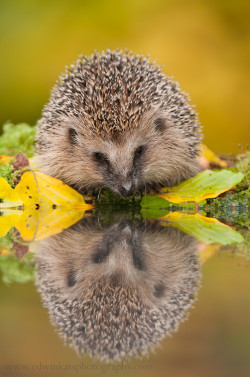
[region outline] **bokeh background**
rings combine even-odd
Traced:
[[[204,128],[205,143],[216,152],[238,152],[238,143],[245,145],[249,144],[250,66],[250,2],[245,0],[105,0],[0,0],[0,49],[1,53],[0,66],[0,125],[7,120],[15,122],[27,122],[34,125],[39,118],[43,105],[48,101],[50,89],[65,66],[74,62],[79,54],[90,55],[95,49],[100,50],[108,48],[130,49],[135,53],[150,54],[151,58],[163,66],[164,71],[181,83],[181,88],[190,94],[192,101],[200,115],[200,120]]]

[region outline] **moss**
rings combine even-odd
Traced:
[[[26,156],[30,157],[34,154],[35,146],[35,138],[36,128],[25,123],[14,125],[10,122],[3,124],[3,131],[0,137],[0,155],[17,155],[21,150]]]
[[[246,152],[245,154],[239,155],[237,157],[237,161],[236,166],[231,169],[233,171],[240,172],[244,174],[244,178],[236,188],[235,191],[237,193],[238,197],[243,197],[247,199],[250,199],[250,152]]]
[[[6,165],[1,165],[0,163],[0,177],[4,178],[13,188],[14,186],[13,182],[14,174],[14,168],[12,164]]]
[[[34,280],[34,269],[35,271],[34,262],[34,254],[30,252],[26,254],[21,261],[15,254],[15,242],[17,245],[20,241],[20,237],[18,232],[13,228],[4,236],[0,238],[0,254],[4,251],[7,251],[7,255],[0,255],[0,263],[1,278],[4,283],[9,284],[13,282],[21,283],[25,283]]]
[[[5,236],[1,237],[0,238],[0,250],[5,249],[11,249],[13,245],[13,235],[12,231],[9,231]],[[0,215],[1,217],[1,213],[0,211]]]
[[[114,208],[117,210],[121,210],[131,211],[140,210],[140,203],[142,198],[142,194],[141,193],[137,193],[136,195],[130,197],[124,198],[118,195],[107,189],[104,189],[99,196],[98,192],[94,193],[95,201],[95,207],[99,210],[103,209],[108,210]]]

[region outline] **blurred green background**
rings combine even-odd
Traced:
[[[150,54],[152,59],[164,66],[164,71],[181,83],[181,87],[190,94],[192,101],[200,115],[200,120],[204,127],[205,143],[216,152],[238,152],[238,143],[246,146],[249,142],[249,124],[248,115],[250,100],[249,80],[250,72],[250,2],[243,0],[121,0],[117,1],[113,0],[0,0],[0,81],[1,85],[0,102],[0,124],[6,121],[35,123],[40,116],[43,105],[48,101],[50,89],[65,66],[74,62],[80,53],[90,55],[95,49],[100,50],[108,48],[127,48],[135,53]]]

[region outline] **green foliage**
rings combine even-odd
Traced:
[[[244,178],[243,179],[237,187],[236,190],[237,194],[240,194],[241,197],[246,197],[244,198],[250,199],[250,152],[245,153],[247,154],[242,155],[238,155],[237,158],[238,162],[235,168],[235,171],[240,172],[244,174]]]
[[[2,273],[2,281],[7,284],[14,282],[21,283],[26,283],[34,280],[34,266],[32,260],[32,255],[29,253],[26,258],[20,261],[16,256],[12,255],[5,255],[0,257],[0,270]]]
[[[11,229],[4,237],[0,237],[0,250],[4,250],[4,249],[8,250],[9,254],[5,255],[0,255],[0,264],[1,278],[4,283],[9,284],[13,282],[21,283],[25,283],[34,280],[34,269],[33,254],[29,253],[20,261],[13,253],[12,247],[15,240],[15,234]]]
[[[12,164],[6,165],[1,165],[0,163],[0,177],[4,178],[13,188],[14,186],[13,182],[14,172],[14,168]]]
[[[207,212],[212,216],[218,218],[230,219],[236,223],[246,222],[249,217],[250,195],[250,152],[248,152],[243,155],[238,155],[237,158],[238,161],[235,167],[229,169],[234,172],[239,172],[244,174],[242,181],[238,184],[234,190],[230,190],[227,192],[214,199],[209,199],[205,208],[206,212]]]
[[[3,125],[3,132],[0,138],[0,155],[17,155],[21,150],[26,156],[31,157],[34,152],[34,142],[35,138],[36,128],[29,125],[25,123],[21,123],[16,125],[8,122]]]
[[[0,249],[11,249],[11,248],[13,244],[13,236],[11,231],[9,231],[4,237],[0,237]]]

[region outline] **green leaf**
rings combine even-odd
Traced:
[[[163,188],[162,191],[166,193],[159,196],[173,203],[178,203],[190,201],[197,202],[209,198],[214,198],[226,191],[227,191],[237,184],[242,180],[244,175],[241,173],[235,173],[231,171],[224,169],[225,170],[216,171],[206,170],[200,173],[194,177],[183,182],[176,186],[168,188]]]

